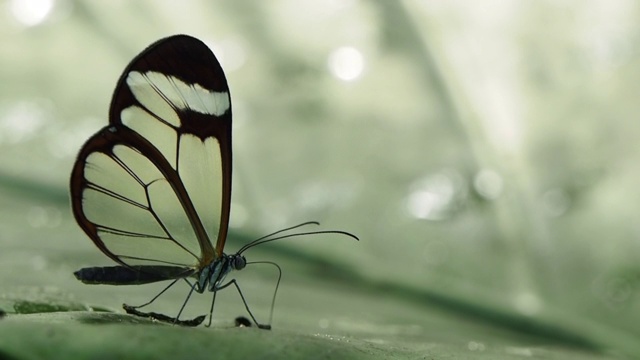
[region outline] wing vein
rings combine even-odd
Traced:
[[[114,154],[111,154],[110,157],[122,168],[137,182],[142,186],[146,185],[134,171],[128,166],[126,164],[120,157]],[[133,149],[134,151],[138,151],[134,148]]]
[[[153,239],[166,240],[172,240],[171,238],[148,234],[142,233],[132,232],[128,231],[107,226],[95,224],[97,228],[106,233],[117,235],[132,237],[149,238]]]
[[[144,205],[115,192],[104,187],[91,182],[87,182],[87,188],[97,191],[113,198],[124,202],[137,207],[148,210],[148,206]]]
[[[164,223],[154,210],[151,201],[148,189],[148,185],[145,189],[145,193],[147,200],[149,204],[149,210],[152,215],[162,229],[172,242],[173,242],[182,249],[190,254],[198,260],[200,258],[175,239]]]
[[[177,113],[175,114],[179,114],[179,109],[175,105],[163,91],[152,81],[149,78],[145,73],[144,75],[145,78],[154,91]],[[140,103],[143,107],[146,112],[150,114],[158,120],[176,130],[176,127],[147,108],[144,104]]]

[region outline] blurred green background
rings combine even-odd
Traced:
[[[433,319],[439,314],[479,327],[464,331],[452,324],[447,342],[476,353],[501,342],[481,330],[484,325],[542,338],[513,345],[516,350],[558,342],[630,356],[640,356],[640,143],[637,96],[640,92],[640,4],[632,1],[355,1],[144,1],[0,0],[0,293],[6,300],[32,296],[32,292],[118,309],[122,302],[143,303],[163,286],[122,288],[82,286],[70,273],[80,267],[111,265],[73,221],[69,208],[68,179],[76,152],[87,138],[107,123],[106,114],[115,82],[130,59],[155,40],[178,32],[193,35],[208,43],[221,60],[230,85],[234,114],[232,233],[225,252],[235,252],[245,241],[309,219],[322,222],[322,228],[346,230],[360,236],[360,243],[341,237],[306,238],[269,244],[246,253],[250,260],[275,260],[285,268],[273,326],[372,339],[410,335],[413,344],[434,340],[432,333],[449,326]],[[257,271],[247,290],[263,317],[268,315],[274,273]],[[234,293],[218,305],[215,317],[231,319],[243,310]],[[177,309],[186,292],[186,286],[157,305],[169,313]],[[199,296],[190,306],[192,315],[208,310],[209,296]],[[339,297],[350,290],[359,295]]]

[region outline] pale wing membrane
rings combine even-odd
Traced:
[[[144,109],[137,106],[130,106],[122,111],[121,116],[122,123],[136,132],[151,142],[162,154],[174,170],[177,168],[177,152],[178,134],[176,130],[167,123],[160,121]],[[165,117],[169,117],[176,113],[171,110],[171,114],[164,114]]]
[[[219,231],[222,205],[222,170],[220,145],[216,138],[211,137],[203,141],[192,135],[186,134],[180,137],[180,144],[178,164],[178,172],[181,178],[208,235],[208,239],[216,239]]]
[[[170,99],[175,98],[175,89],[168,84],[168,80],[166,76],[162,74],[151,72],[143,74],[137,71],[133,71],[128,74],[126,82],[135,97],[150,113],[155,115],[172,126],[177,127],[181,124],[178,114],[174,111],[175,107],[175,102]],[[165,79],[163,81],[157,79]]]
[[[90,154],[85,161],[84,174],[87,184],[83,192],[82,209],[87,220],[96,225],[97,235],[109,251],[128,265],[168,264],[187,266],[195,266],[198,262],[200,250],[194,232],[175,192],[161,172],[153,162],[136,150],[124,145],[114,145],[112,153],[96,152]]]
[[[192,111],[202,114],[218,116],[230,110],[229,93],[209,91],[198,84],[188,84],[175,77],[152,71],[143,73],[132,70],[126,78],[126,82],[132,93],[141,106],[129,106],[120,113],[122,123],[148,140],[159,150],[173,169],[177,171],[180,178],[194,207],[199,222],[203,225],[207,242],[211,245],[211,239],[216,239],[219,235],[222,206],[222,164],[220,143],[214,136],[203,139],[191,134],[181,134],[180,129],[182,122],[180,115]],[[177,220],[168,224],[179,239],[194,234],[186,228],[190,223]],[[163,191],[158,190],[158,211],[176,212],[176,207],[166,203],[160,207]],[[195,235],[192,240],[197,241]]]

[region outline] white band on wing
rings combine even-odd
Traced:
[[[230,100],[228,92],[216,92],[206,89],[197,83],[193,84],[188,84],[175,77],[158,72],[151,71],[143,73],[135,71],[130,71],[127,77],[126,82],[137,100],[144,106],[157,115],[162,115],[163,111],[164,103],[169,105],[174,109],[195,111],[202,114],[220,116],[229,110],[230,106]]]

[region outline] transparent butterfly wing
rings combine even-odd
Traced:
[[[204,43],[190,36],[179,35],[160,40],[145,50],[129,64],[117,84],[110,110],[110,124],[89,139],[81,149],[72,172],[71,183],[72,206],[76,220],[91,239],[108,257],[125,266],[163,265],[200,268],[221,256],[227,233],[231,187],[231,105],[226,78],[216,58]]]

